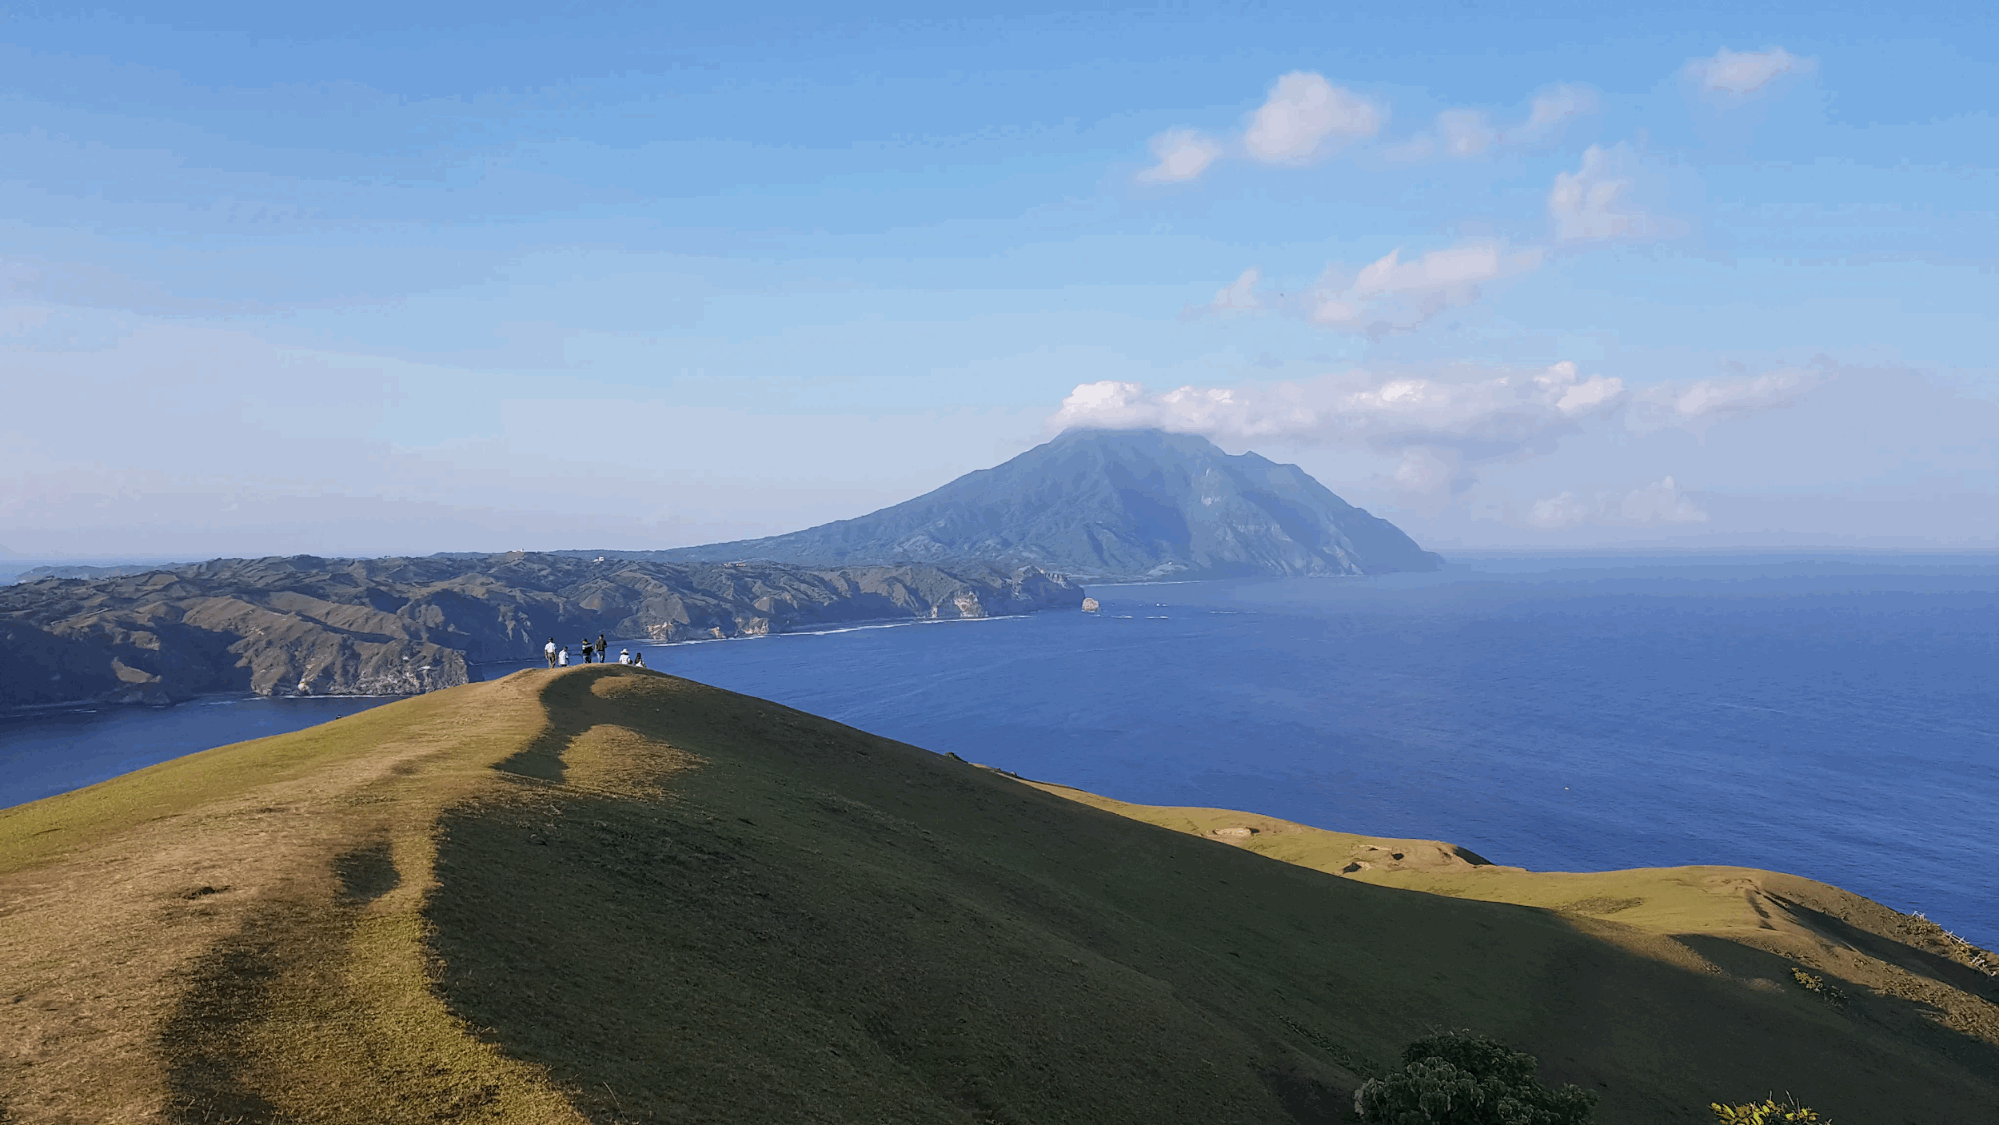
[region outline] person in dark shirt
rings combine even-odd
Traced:
[[[608,663],[610,659],[608,652],[608,648],[604,634],[600,633],[596,640],[596,648],[599,655],[600,663]]]
[[[594,648],[592,642],[586,637],[581,644],[581,651],[583,663],[586,664],[592,663]]]

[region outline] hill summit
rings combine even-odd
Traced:
[[[1143,807],[1032,783],[777,705],[643,669],[592,664],[443,689],[302,731],[196,754],[0,814],[0,1121],[539,1121],[1321,1122],[1349,1120],[1357,1087],[1391,1069],[1405,1044],[1439,1029],[1472,1029],[1539,1058],[1541,1082],[1600,1092],[1600,1121],[1695,1122],[1712,1100],[1741,1103],[1788,1090],[1834,1121],[1985,1121],[1999,1101],[1999,988],[1976,952],[1927,922],[1804,878],[1733,867],[1571,874],[1506,869],[1445,843],[1361,838],[1226,810]]]
[[[996,467],[967,474],[929,493],[864,516],[768,538],[623,555],[686,561],[768,560],[821,566],[982,560],[1013,567],[1032,565],[1086,579],[1151,578],[1216,578],[1256,575],[1349,575],[1435,570],[1440,560],[1392,524],[1346,503],[1297,466],[1277,464],[1255,453],[1229,455],[1203,437],[1159,431],[1076,429]]]

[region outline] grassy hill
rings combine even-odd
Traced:
[[[1147,809],[1036,785],[768,703],[645,670],[589,665],[439,691],[300,732],[202,753],[0,815],[0,1117],[17,1120],[1341,1120],[1357,1083],[1431,1029],[1471,1027],[1540,1057],[1543,1080],[1600,1091],[1602,1120],[1700,1121],[1707,1102],[1791,1091],[1837,1120],[1981,1121],[1999,1107],[1998,988],[1944,938],[1861,898],[1790,876],[1716,869],[1568,876],[1500,870],[1434,842],[1373,842],[1223,811]],[[1819,993],[1796,984],[1794,965],[1819,975]]]

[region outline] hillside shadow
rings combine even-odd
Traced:
[[[1999,980],[1974,968],[1936,953],[1853,925],[1841,919],[1784,896],[1766,891],[1765,896],[1820,934],[1847,944],[1869,956],[1942,982],[1954,988],[1999,1005]]]
[[[1762,987],[1811,1013],[1849,1023],[1859,1032],[1926,1049],[1976,1074],[1999,1077],[1999,1018],[1989,1004],[1952,1004],[1951,988],[1976,998],[1981,995],[1951,980],[1964,974],[1979,975],[1963,966],[1851,926],[1801,905],[1785,902],[1786,908],[1873,958],[1904,970],[1900,976],[1891,971],[1861,979],[1717,935],[1680,935],[1676,939],[1738,981],[1769,983]],[[1801,969],[1830,986],[1814,993],[1793,977],[1793,969]],[[1911,965],[1934,966],[1938,972],[1909,973]],[[1962,1120],[1979,1122],[1988,1116],[1982,1112]]]
[[[334,871],[340,882],[342,899],[351,904],[362,904],[370,902],[395,889],[401,883],[401,876],[394,862],[390,842],[384,840],[340,855],[334,859]]]
[[[187,972],[188,984],[172,1014],[160,1025],[160,1054],[167,1064],[168,1110],[174,1121],[203,1123],[276,1122],[277,1110],[249,1079],[260,1057],[249,1037],[256,1023],[267,1014],[276,982],[295,955],[296,920],[273,908],[248,917],[242,931],[211,948]]]
[[[1295,1122],[1302,1124],[1344,1123],[1354,1121],[1354,1095],[1352,1091],[1336,1087],[1317,1077],[1294,1068],[1276,1067],[1262,1067],[1258,1072],[1280,1105]]]
[[[1350,1116],[1355,1059],[1395,1060],[1408,1040],[1445,1028],[1471,1028],[1539,1057],[1545,1084],[1575,1083],[1604,1095],[1601,1121],[1700,1121],[1708,1103],[1790,1088],[1836,1119],[1977,1120],[1994,1100],[1992,1046],[1951,1030],[1910,1031],[1925,1013],[1906,1002],[1854,1020],[1793,989],[1783,960],[1770,954],[1749,968],[1766,986],[1703,970],[1671,939],[1613,942],[1600,924],[1544,910],[1362,884],[1071,802],[980,769],[762,701],[615,666],[552,678],[549,741],[611,723],[698,757],[701,766],[656,779],[674,799],[652,802],[581,788],[536,792],[534,826],[499,805],[462,806],[443,817],[428,919],[439,992],[456,1016],[489,1034],[506,1055],[545,1066],[586,1116],[643,1120],[1338,1121]]]
[[[545,726],[518,752],[495,764],[493,769],[560,784],[565,781],[566,769],[563,754],[573,740],[594,724],[580,704],[589,697],[591,685],[599,678],[625,666],[592,665],[560,671],[542,689],[540,694],[547,720]],[[541,671],[531,669],[520,675],[539,675]]]

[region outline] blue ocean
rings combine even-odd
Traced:
[[[1239,808],[1356,833],[1451,840],[1501,863],[1555,871],[1727,863],[1796,872],[1928,915],[1977,944],[1999,947],[1999,879],[1987,853],[1999,829],[1999,558],[1766,556],[1702,558],[1488,559],[1456,561],[1439,574],[1353,579],[1256,580],[1092,587],[1101,612],[870,627],[746,640],[641,647],[652,667],[781,702],[940,752],[1135,802]],[[251,701],[0,720],[0,805],[21,802],[189,751],[320,722],[370,701]]]

